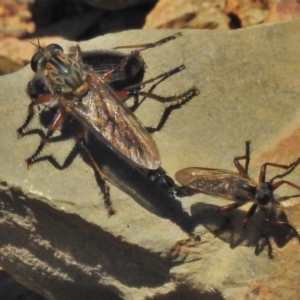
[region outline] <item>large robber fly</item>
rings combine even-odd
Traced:
[[[115,213],[110,200],[109,188],[105,181],[105,176],[93,158],[85,143],[89,132],[107,145],[120,156],[124,158],[133,165],[150,170],[157,170],[160,166],[160,157],[156,144],[146,129],[107,82],[114,76],[115,68],[101,75],[91,67],[83,62],[81,49],[78,45],[70,49],[70,53],[65,54],[60,46],[56,44],[52,44],[45,47],[38,46],[38,51],[31,60],[31,68],[36,74],[34,78],[29,84],[28,93],[35,94],[28,108],[28,115],[23,125],[17,130],[19,138],[24,136],[24,130],[34,117],[34,106],[56,101],[59,107],[49,127],[46,135],[41,141],[36,151],[26,161],[28,167],[37,162],[44,147],[56,130],[66,121],[69,116],[74,117],[79,125],[76,133],[84,158],[99,176],[107,210],[110,216]],[[165,98],[157,96],[156,100],[163,102],[179,102],[194,97],[198,92],[194,86],[186,92],[178,96]],[[128,56],[120,61],[120,69],[125,67],[129,58]],[[165,78],[173,74],[173,70],[159,76],[153,79]],[[140,87],[153,80],[129,87]],[[39,87],[36,82],[41,83]]]
[[[282,185],[286,184],[296,189],[300,190],[300,186],[285,180],[281,180],[274,182],[276,179],[280,179],[291,173],[300,163],[300,158],[289,165],[283,165],[275,163],[264,163],[261,167],[258,182],[256,182],[249,177],[248,170],[250,159],[250,142],[246,141],[246,151],[245,155],[234,158],[234,163],[239,173],[226,170],[196,167],[185,168],[176,173],[175,177],[178,182],[196,192],[200,192],[209,195],[223,198],[234,201],[234,203],[218,208],[218,212],[223,213],[235,209],[249,202],[254,202],[246,214],[243,221],[243,227],[247,229],[248,222],[258,209],[262,212],[267,222],[285,226],[292,230],[300,241],[299,232],[287,222],[274,220],[274,214],[276,207],[281,202],[274,198],[274,191]],[[266,182],[266,166],[270,166],[286,170],[283,174],[277,175]],[[268,237],[262,235],[266,240],[268,247],[268,254],[271,259],[272,256],[272,248]],[[245,160],[245,168],[241,165],[240,160]],[[286,198],[281,199],[286,200]]]
[[[137,45],[123,46],[116,47],[111,50],[104,50],[80,51],[82,63],[89,66],[97,73],[101,75],[109,74],[106,79],[106,83],[110,85],[121,99],[125,101],[129,98],[134,97],[134,105],[130,108],[134,111],[143,101],[139,101],[139,96],[141,96],[154,99],[161,102],[167,102],[165,98],[152,93],[153,89],[162,81],[171,76],[185,69],[184,64],[168,72],[161,74],[142,83],[147,66],[141,54],[142,51],[162,45],[181,36],[181,33],[177,33],[166,37],[156,42]],[[36,76],[28,83],[27,92],[31,99],[35,99],[44,94],[50,93],[46,76],[36,74]],[[167,114],[161,119],[166,120],[171,109],[176,108],[186,102],[182,101],[176,105],[173,104],[165,110],[164,114]],[[135,50],[128,54],[113,50],[123,48],[137,48],[140,50]],[[159,79],[159,81],[154,84],[148,92],[140,91],[142,87]],[[72,58],[76,51],[71,51],[68,55]],[[60,47],[57,45],[49,45],[48,48],[55,47]],[[158,130],[164,125],[163,121],[157,129]],[[32,67],[38,62],[32,62]],[[191,98],[186,97],[187,101]],[[36,60],[40,59],[36,56]]]

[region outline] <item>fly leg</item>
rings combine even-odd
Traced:
[[[118,67],[119,68],[124,68],[130,59],[135,58],[133,57],[138,57],[140,56],[140,52],[146,50],[150,48],[154,48],[162,45],[167,42],[175,39],[180,36],[182,36],[182,34],[180,32],[175,34],[164,38],[156,42],[152,43],[148,43],[135,45],[123,46],[118,46],[112,49],[138,48],[142,48],[141,49],[132,51],[132,52],[121,61]]]
[[[39,160],[39,156],[42,151],[44,147],[48,142],[51,137],[55,131],[65,120],[67,116],[67,112],[64,112],[66,111],[60,109],[56,114],[49,128],[45,137],[43,138],[42,139],[37,149],[34,153],[34,154],[29,157],[29,158],[25,160],[27,164],[28,169],[29,168],[35,163]]]
[[[175,74],[180,72],[185,69],[185,65],[180,65],[180,66],[158,75],[154,77],[140,83],[129,86],[123,91],[125,97],[121,98],[128,99],[129,97],[133,97],[137,98],[141,94],[144,98],[140,101],[139,105],[143,102],[145,98],[151,98],[162,103],[176,102],[180,101],[180,95],[178,96],[164,97],[151,93],[156,87],[159,84],[171,76]],[[148,91],[146,92],[138,91],[143,88],[150,83],[154,83]],[[193,90],[195,94],[196,92],[198,95],[199,91],[194,87],[193,87],[188,91]]]
[[[21,127],[17,129],[18,138],[20,139],[21,138],[24,136],[24,130],[31,122],[34,116],[34,106],[36,105],[43,104],[49,102],[53,100],[53,96],[50,94],[45,94],[35,99],[29,104],[28,109],[28,114],[25,121]]]
[[[155,77],[138,84],[132,85],[126,88],[125,90],[117,92],[118,96],[122,99],[126,100],[131,97],[134,97],[134,104],[131,108],[132,111],[135,111],[142,103],[146,98],[150,98],[166,105],[162,116],[157,126],[153,128],[147,128],[150,133],[158,131],[164,126],[168,118],[172,111],[179,108],[185,104],[189,101],[194,97],[199,94],[199,90],[194,86],[182,93],[177,95],[165,97],[155,94],[152,92],[156,87],[156,86],[169,77],[185,69],[184,64],[167,72],[165,72]],[[147,92],[138,90],[151,83],[155,83],[151,87]],[[140,96],[144,97],[140,102],[138,98]]]
[[[259,183],[261,183],[265,182],[266,172],[267,165],[268,166],[270,166],[283,169],[284,169],[288,170],[282,174],[277,175],[272,178],[269,182],[271,183],[274,182],[275,179],[282,178],[293,172],[296,167],[300,164],[300,156],[298,159],[289,165],[284,165],[273,163],[266,163],[262,165],[259,177]],[[300,190],[300,186],[299,186],[288,181],[287,181],[282,180],[272,184],[274,190],[276,189],[283,184],[287,184],[299,190]]]
[[[90,152],[85,145],[83,140],[79,140],[79,143],[82,150],[82,156],[85,162],[89,164],[93,169],[96,177],[96,179],[100,186],[102,192],[104,196],[104,204],[109,216],[110,217],[118,212],[113,208],[110,198],[110,189],[106,182],[104,173],[102,171],[98,166],[92,156]]]
[[[240,174],[248,177],[248,169],[250,161],[250,141],[246,141],[246,150],[245,155],[237,157],[234,158],[234,163],[239,173]],[[243,167],[240,162],[240,160],[245,160],[245,166]]]
[[[138,101],[138,97],[134,97],[137,107],[142,104],[147,97],[151,98],[151,95],[155,95],[152,92],[159,84],[171,76],[185,69],[185,67],[186,66],[182,65],[180,66],[153,78],[143,82],[143,85],[145,85],[149,83],[154,82],[150,88],[144,95],[144,96],[141,101]],[[160,79],[156,82],[154,81],[158,79]],[[152,99],[156,100],[155,98]],[[160,99],[162,99],[161,96]],[[162,102],[161,100],[160,102]]]
[[[137,48],[141,48],[141,49],[137,51],[140,52],[150,48],[154,48],[159,46],[171,40],[173,40],[182,35],[179,31],[178,33],[175,34],[164,38],[158,41],[153,43],[149,43],[134,45],[122,46],[118,46],[113,49]]]
[[[166,72],[160,74],[154,77],[142,82],[128,86],[123,90],[119,91],[117,91],[118,96],[126,101],[128,98],[133,97],[137,98],[141,94],[140,90],[150,83],[154,83],[148,91],[148,95],[146,91],[142,93],[147,97],[152,98],[160,102],[167,102],[163,100],[164,98],[152,93],[156,86],[168,78],[175,74],[180,72],[185,69],[185,65],[181,65],[177,67]],[[108,75],[114,71],[109,71],[108,73],[104,74],[105,80],[109,79]]]
[[[87,135],[86,131],[82,126],[78,125],[77,130],[77,136],[79,145],[81,149],[81,155],[83,159],[94,171],[97,182],[100,187],[102,194],[103,192],[104,204],[109,216],[110,217],[118,212],[113,208],[110,198],[110,189],[107,183],[106,182],[106,177],[105,175],[95,161],[92,155],[89,150],[86,146],[85,143],[86,135]]]

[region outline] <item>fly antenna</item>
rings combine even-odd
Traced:
[[[37,48],[39,49],[37,50],[42,50],[43,48],[40,43],[39,37],[37,40],[37,44],[32,42],[28,40],[24,40],[27,42],[31,44]]]

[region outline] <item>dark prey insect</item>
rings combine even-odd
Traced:
[[[44,48],[38,45],[38,51],[33,57],[31,63],[32,70],[36,73],[35,78],[41,78],[48,88],[48,93],[39,93],[38,97],[32,100],[28,108],[28,115],[23,125],[17,131],[20,139],[24,134],[24,130],[31,121],[34,115],[34,106],[57,100],[59,107],[45,137],[41,141],[36,151],[26,160],[28,168],[38,160],[41,152],[53,134],[66,120],[70,116],[75,118],[79,124],[76,135],[86,160],[100,177],[106,207],[110,215],[114,214],[110,199],[109,188],[105,181],[105,176],[95,162],[86,145],[85,141],[89,132],[107,145],[120,156],[126,159],[132,164],[150,170],[154,170],[160,168],[160,161],[159,152],[155,143],[151,136],[141,123],[107,83],[108,79],[112,76],[115,70],[111,70],[105,74],[100,75],[89,66],[83,63],[79,46],[73,47],[71,53],[65,54],[59,45],[52,44]],[[196,95],[198,91],[194,87],[181,95],[167,98],[159,97],[154,99],[163,102],[181,102]],[[158,75],[155,79],[168,77],[169,73]],[[141,86],[154,80],[149,80],[139,85]],[[175,71],[171,70],[171,74]]]
[[[276,207],[280,202],[274,198],[273,192],[282,185],[286,184],[300,191],[300,186],[285,180],[281,180],[274,182],[276,179],[280,179],[291,173],[300,163],[300,158],[289,165],[283,165],[275,163],[266,163],[261,166],[258,183],[252,180],[248,174],[248,168],[250,160],[250,142],[246,141],[246,151],[245,155],[234,158],[234,163],[238,171],[238,173],[220,169],[215,169],[196,167],[185,168],[177,172],[175,175],[176,180],[181,184],[195,191],[203,193],[208,195],[220,197],[235,201],[234,203],[221,207],[217,210],[221,213],[235,209],[251,201],[254,202],[244,218],[243,226],[246,230],[249,221],[258,208],[263,214],[267,222],[285,226],[292,230],[298,238],[300,243],[300,237],[298,231],[287,222],[278,221],[273,219],[273,214]],[[269,166],[287,170],[283,174],[277,175],[266,182],[266,167]],[[266,240],[268,247],[268,252],[270,259],[272,256],[272,248],[268,237],[263,236]],[[245,168],[241,165],[240,160],[245,160]]]

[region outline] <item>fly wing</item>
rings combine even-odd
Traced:
[[[127,106],[122,102],[111,88],[105,83],[101,77],[91,70],[88,76],[89,91],[85,96],[77,100],[69,100],[65,98],[60,98],[59,101],[70,113],[82,123],[98,138],[108,143],[111,148],[119,154],[124,156],[139,166],[149,169],[157,169],[160,165],[160,157],[156,144],[149,133]]]
[[[176,180],[181,184],[205,194],[216,196],[236,201],[239,200],[245,201],[253,199],[253,194],[255,193],[256,183],[247,177],[243,177],[237,173],[225,170],[219,169],[202,168],[198,167],[193,167],[180,170],[175,175]]]

